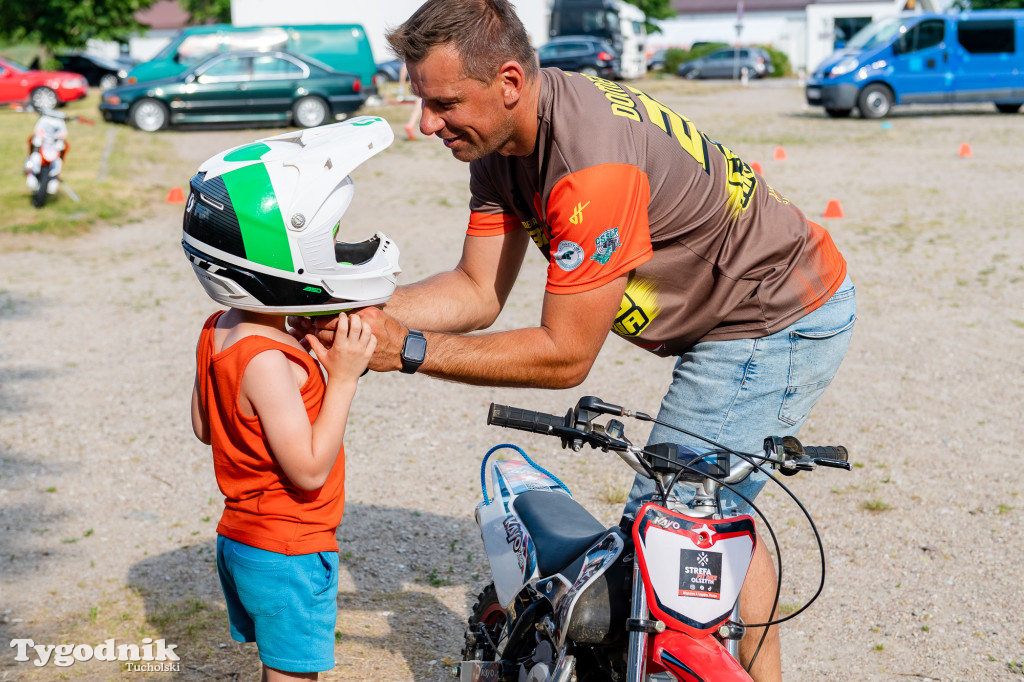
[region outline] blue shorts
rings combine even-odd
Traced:
[[[325,552],[291,556],[260,549],[217,535],[217,567],[227,606],[232,639],[241,642],[256,642],[262,664],[281,671],[301,673],[328,671],[335,666],[334,652],[337,611],[338,552]]]
[[[766,337],[699,343],[677,360],[671,385],[661,405],[658,418],[741,452],[763,454],[763,441],[766,436],[796,435],[812,409],[836,374],[848,348],[856,317],[856,294],[852,283],[848,277],[833,296],[815,310],[788,327]],[[708,449],[715,446],[655,424],[647,444],[670,442]],[[637,475],[625,509],[626,516],[633,516],[639,506],[653,496],[656,487],[648,478]],[[756,471],[735,487],[744,496],[752,501],[767,482],[767,476]],[[723,508],[742,514],[751,512],[748,504],[724,487],[721,496]],[[679,483],[674,492],[684,503],[693,498],[694,487]]]

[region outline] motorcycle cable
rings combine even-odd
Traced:
[[[762,623],[743,624],[747,627],[760,627],[764,629],[759,645],[751,661],[752,665],[767,634],[767,628],[791,620],[806,611],[820,595],[824,588],[826,568],[823,544],[816,526],[808,510],[792,491],[775,476],[753,460],[770,461],[767,456],[739,452],[710,439],[641,412],[636,412],[630,415],[641,421],[648,421],[700,440],[739,457],[746,461],[773,481],[795,502],[807,520],[814,536],[818,549],[820,563],[819,584],[814,594],[803,606],[787,616]],[[778,579],[772,613],[777,609],[781,590],[782,572],[781,550],[774,532],[763,513],[729,484],[719,482],[746,502],[758,513],[772,537],[778,560]]]
[[[751,508],[758,516],[771,537],[779,563],[777,578],[771,613],[775,613],[780,599],[782,575],[781,547],[774,530],[766,516],[755,504],[732,485],[719,480],[720,485],[731,491]],[[745,669],[749,672],[757,658],[767,636],[768,628],[777,621],[772,621],[762,624],[742,624],[746,627],[762,627],[762,634],[754,651]],[[750,460],[756,457],[765,461],[769,458],[732,451],[725,448],[716,451],[712,450],[690,461],[692,463],[709,455],[728,451],[750,461],[754,466],[763,471],[760,466]],[[667,487],[668,491],[673,490],[680,475],[686,470],[690,470],[696,473],[701,473],[688,464],[674,462],[683,468],[674,474]],[[716,511],[722,516],[721,487],[716,494]],[[668,462],[668,458],[644,451],[648,456]],[[663,493],[663,499],[664,506],[668,506],[668,493]],[[801,610],[806,609],[812,602],[808,602]]]

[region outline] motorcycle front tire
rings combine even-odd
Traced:
[[[51,167],[48,163],[41,166],[38,178],[39,180],[39,185],[33,195],[32,201],[34,208],[41,208],[45,205],[47,198],[47,189],[49,181]]]

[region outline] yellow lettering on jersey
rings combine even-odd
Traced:
[[[532,218],[528,221],[523,221],[522,224],[538,248],[543,249],[548,246],[550,240],[540,225],[537,218]]]
[[[613,114],[641,122],[642,120],[639,114],[636,110],[636,105],[628,95],[618,84],[608,80],[590,76],[584,76],[605,93],[606,98],[610,101]]]
[[[696,160],[706,172],[710,174],[707,156],[707,150],[704,138],[690,120],[678,114],[640,90],[629,86],[625,86],[633,92],[644,106],[651,121],[668,134],[674,136],[684,150]]]
[[[726,160],[728,203],[734,215],[747,209],[756,187],[756,178],[749,166],[734,153],[723,145],[708,139],[711,144],[720,150]]]
[[[785,205],[789,205],[790,201],[777,192],[772,186],[768,185],[768,190],[769,196],[776,200],[778,202]]]
[[[622,299],[618,313],[613,324],[612,331],[621,336],[631,337],[639,335],[662,310],[657,302],[657,292],[652,282],[632,277],[628,283]]]

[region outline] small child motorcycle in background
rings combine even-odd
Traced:
[[[70,197],[77,202],[78,198],[70,188],[62,182],[60,176],[63,166],[63,160],[68,150],[66,117],[63,113],[51,110],[40,110],[40,116],[28,141],[29,151],[24,166],[26,177],[26,184],[32,193],[32,203],[37,208],[43,208],[49,195],[54,195],[62,185]],[[83,122],[90,123],[86,119],[78,118]]]
[[[800,505],[822,552],[821,580],[814,597],[793,613],[766,623],[743,623],[738,614],[738,599],[756,543],[754,519],[726,508],[719,496],[723,488],[731,489],[757,468],[789,475],[823,466],[850,470],[847,451],[842,446],[810,447],[789,436],[765,438],[763,454],[740,453],[719,445],[703,450],[666,443],[641,448],[630,443],[620,420],[597,423],[602,414],[672,425],[587,395],[564,417],[491,404],[488,424],[561,438],[562,445],[578,452],[585,445],[618,455],[635,471],[655,482],[658,495],[618,526],[606,528],[573,499],[567,488],[514,445],[497,445],[489,451],[481,470],[482,501],[475,511],[493,578],[480,595],[470,617],[461,662],[454,672],[462,682],[751,682],[738,660],[738,643],[748,629],[763,629],[795,617],[814,601],[824,584],[823,547],[810,514]],[[487,494],[487,457],[502,448],[513,448],[524,460],[495,461],[491,467],[493,497]],[[684,503],[672,495],[676,482],[687,481],[698,487],[693,499]],[[768,520],[754,507],[765,522],[781,564],[781,554]],[[788,488],[772,476],[772,480],[795,500]]]

